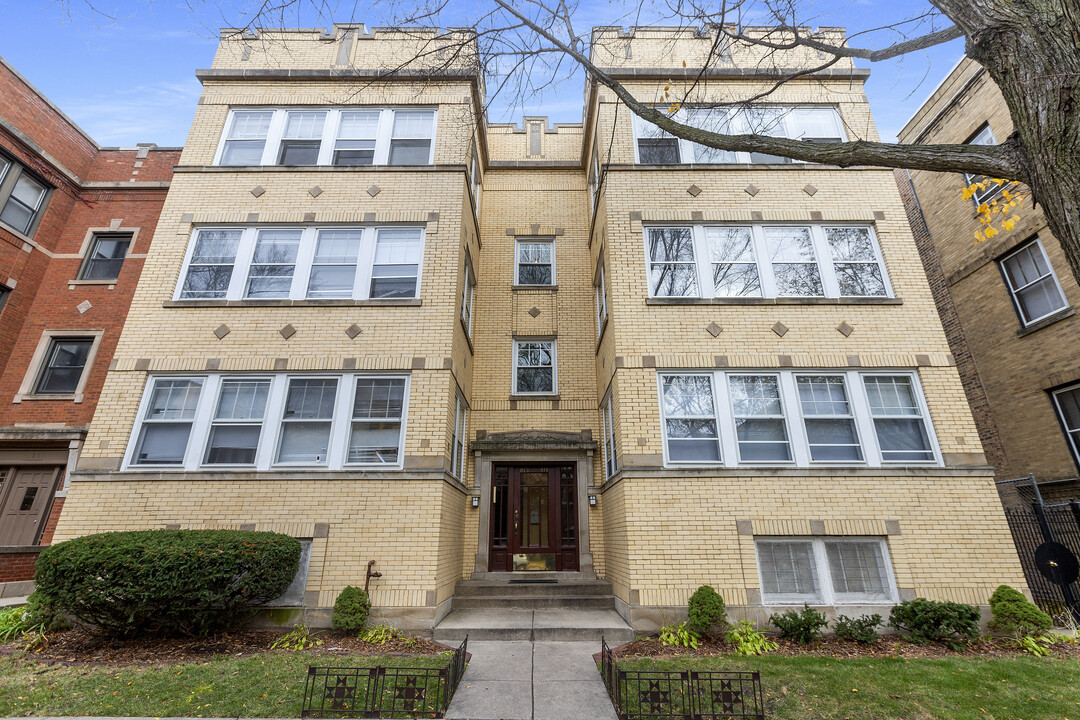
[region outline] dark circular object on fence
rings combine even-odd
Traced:
[[[1075,582],[1080,574],[1080,564],[1070,549],[1059,543],[1052,541],[1047,541],[1038,546],[1034,552],[1034,559],[1036,566],[1042,575],[1055,584],[1064,586]]]

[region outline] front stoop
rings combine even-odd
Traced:
[[[457,583],[452,610],[434,629],[434,640],[442,642],[460,642],[467,634],[471,640],[521,640],[538,642],[573,641],[598,641],[603,636],[610,643],[628,642],[634,638],[633,630],[616,611],[611,586],[608,581],[561,578],[553,583],[513,582],[518,578],[511,576],[503,578],[461,581]]]

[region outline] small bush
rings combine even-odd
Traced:
[[[14,606],[0,609],[0,642],[8,642],[18,637],[28,630],[29,626],[26,621],[26,611],[25,606]]]
[[[351,586],[346,586],[335,601],[331,618],[332,627],[336,630],[357,633],[364,627],[370,614],[371,604],[368,594],[363,589]]]
[[[725,602],[720,594],[712,586],[704,585],[696,590],[690,598],[688,604],[688,624],[691,629],[700,634],[710,637],[721,637],[727,629],[727,622]]]
[[[392,626],[384,624],[378,624],[361,632],[358,638],[364,642],[380,645],[385,645],[393,640],[403,638],[404,634],[398,629]]]
[[[891,610],[889,624],[916,643],[937,642],[958,651],[963,649],[963,644],[978,638],[980,613],[975,607],[959,603],[931,601],[923,598],[901,602]]]
[[[865,644],[870,644],[876,641],[879,635],[876,629],[882,624],[883,620],[882,616],[876,613],[871,615],[862,615],[858,618],[850,618],[844,615],[838,616],[834,623],[835,634],[841,639],[854,641]]]
[[[1018,637],[1042,635],[1052,627],[1052,619],[1031,602],[1020,592],[1006,585],[1000,585],[990,597],[990,606],[993,617],[989,624],[991,629]]]
[[[687,622],[681,622],[676,624],[671,624],[661,627],[659,633],[659,638],[662,645],[669,646],[688,647],[694,649],[698,649],[700,636],[693,630],[689,626]]]
[[[735,645],[735,652],[741,655],[761,655],[772,651],[778,648],[778,643],[771,641],[749,621],[742,620],[726,634],[726,640]]]
[[[780,615],[774,614],[770,616],[770,622],[780,630],[782,637],[791,639],[801,644],[807,644],[821,638],[823,628],[829,623],[823,614],[805,604],[802,612],[789,611]]]
[[[282,594],[292,582],[299,565],[301,546],[297,539],[276,533],[223,530],[155,530],[96,534],[65,541],[43,549],[37,561],[35,577],[39,607],[44,611],[68,614],[108,635],[126,636],[156,633],[202,636],[235,625],[252,616],[258,606]]]

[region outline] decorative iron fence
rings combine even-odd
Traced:
[[[1046,540],[1035,511],[1024,509],[1006,509],[1005,513],[1033,600],[1045,612],[1056,617],[1067,611],[1066,595],[1062,587],[1053,583],[1038,570],[1035,561],[1035,549]],[[1071,503],[1063,505],[1043,505],[1047,525],[1055,541],[1064,545],[1080,558],[1080,504]],[[1072,598],[1080,597],[1080,582],[1073,582],[1070,587]]]
[[[331,717],[416,718],[422,717],[443,718],[465,670],[467,658],[467,637],[454,652],[446,666],[441,668],[373,667],[309,667],[301,715],[302,718]]]
[[[602,639],[601,662],[601,674],[619,720],[732,720],[740,718],[764,720],[764,703],[759,671],[631,671],[618,668],[615,658],[606,641]]]

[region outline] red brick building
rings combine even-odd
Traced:
[[[66,495],[66,474],[77,458],[137,282],[180,150],[142,143],[133,148],[102,148],[0,57],[0,597],[25,593],[39,548],[49,544]]]

